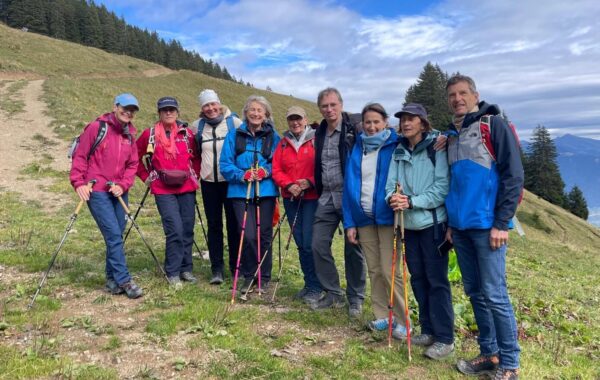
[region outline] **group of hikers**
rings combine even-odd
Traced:
[[[286,112],[288,128],[281,137],[274,127],[271,105],[263,96],[249,96],[239,117],[220,101],[218,94],[209,88],[199,93],[200,116],[191,126],[178,120],[180,108],[176,97],[161,97],[157,103],[158,121],[137,138],[132,121],[139,108],[138,99],[127,93],[116,96],[113,109],[85,127],[73,157],[70,181],[81,200],[86,202],[106,242],[106,287],[109,292],[137,299],[144,291],[133,282],[125,261],[123,235],[126,219],[120,200],[126,200],[137,174],[154,195],[166,238],[164,271],[170,284],[180,288],[183,282],[196,283],[192,259],[197,191],[200,187],[208,228],[208,247],[212,274],[209,284],[220,285],[229,274],[234,284],[241,280],[240,293],[261,292],[269,287],[272,269],[273,221],[280,195],[297,248],[305,286],[294,296],[314,310],[348,307],[349,318],[361,317],[368,273],[371,283],[371,297],[374,319],[367,326],[376,331],[392,330],[392,336],[426,348],[423,355],[439,361],[454,351],[454,318],[448,272],[448,250],[452,243],[456,250],[465,292],[471,301],[479,332],[480,355],[470,360],[458,360],[457,370],[469,375],[494,374],[496,379],[519,379],[519,351],[516,322],[506,285],[506,252],[509,229],[519,201],[523,183],[523,171],[515,130],[501,116],[499,107],[480,100],[474,80],[458,73],[450,78],[446,87],[448,104],[455,117],[443,135],[433,129],[424,106],[411,102],[393,115],[400,120],[398,132],[389,125],[389,115],[379,103],[366,104],[358,122],[344,111],[340,91],[330,87],[318,93],[317,105],[323,117],[320,125],[310,126],[305,109],[293,105]],[[405,311],[404,283],[395,251],[396,216],[402,213],[406,260],[418,309],[420,334],[411,336],[412,327]],[[344,259],[346,290],[342,289],[332,250],[332,240],[342,221],[344,229]],[[225,214],[229,259],[227,269],[224,262],[223,209]],[[101,128],[106,129],[103,141],[97,142]]]

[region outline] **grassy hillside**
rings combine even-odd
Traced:
[[[0,189],[0,379],[61,378],[90,379],[228,378],[463,379],[454,368],[456,358],[477,355],[476,334],[471,308],[459,282],[453,284],[453,300],[456,317],[456,352],[453,358],[439,363],[424,359],[420,348],[414,348],[412,363],[408,363],[406,344],[396,342],[390,350],[384,335],[367,331],[363,326],[372,316],[368,297],[362,322],[350,321],[343,310],[314,313],[292,298],[303,282],[293,243],[286,257],[284,248],[283,276],[275,305],[254,295],[248,303],[229,306],[230,281],[219,287],[209,286],[210,266],[205,260],[194,260],[194,269],[201,282],[177,292],[167,287],[135,230],[126,244],[128,266],[136,281],[144,288],[145,296],[136,302],[104,293],[104,243],[87,209],[81,213],[33,310],[25,309],[77,203],[65,173],[39,166],[37,170],[24,169],[21,175],[54,181],[44,190],[58,195],[63,202],[56,213],[44,213],[39,202],[23,202],[20,195]],[[527,192],[518,214],[527,235],[523,238],[512,232],[507,262],[509,286],[517,316],[522,354],[522,379],[600,379],[600,280],[600,230]],[[44,97],[56,122],[47,128],[66,138],[75,135],[81,127],[102,112],[109,110],[115,92],[132,91],[141,101],[142,110],[136,121],[140,130],[154,121],[154,103],[159,96],[175,94],[182,103],[182,119],[193,121],[198,111],[196,96],[205,87],[217,89],[223,102],[239,113],[245,98],[252,93],[264,94],[274,105],[276,123],[282,128],[285,108],[292,104],[303,104],[315,120],[319,114],[314,104],[189,72],[169,72],[153,64],[32,34],[19,32],[0,25],[0,80],[46,78]],[[155,204],[150,196],[137,222],[161,261],[164,257],[164,236]],[[15,115],[26,115],[27,109],[9,96],[0,109]],[[343,279],[342,239],[336,235],[333,250]],[[132,208],[136,210],[144,190],[139,182],[130,193]],[[206,244],[198,226],[195,239],[204,250]],[[412,320],[417,327],[416,304],[411,297]],[[24,85],[21,81],[5,86],[15,92]],[[282,233],[283,247],[290,230],[285,222]],[[277,277],[277,259],[272,276]],[[53,158],[46,156],[40,166]]]

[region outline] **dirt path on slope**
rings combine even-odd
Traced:
[[[0,89],[0,98],[8,98],[12,101],[20,101],[24,103],[23,111],[9,116],[6,111],[0,110],[0,185],[0,190],[20,193],[25,201],[39,201],[44,210],[51,211],[60,205],[60,195],[44,190],[53,183],[53,179],[23,174],[22,170],[44,159],[53,170],[68,171],[69,163],[66,155],[68,143],[55,137],[50,127],[52,120],[48,115],[47,105],[42,101],[44,79],[28,81],[24,88],[12,94],[7,93],[11,82],[6,82]]]

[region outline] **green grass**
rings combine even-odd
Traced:
[[[19,99],[15,99],[15,94],[21,90],[27,85],[27,81],[23,80],[19,80],[7,86],[7,88],[3,91],[4,93],[0,98],[0,109],[7,113],[9,117],[21,112],[22,112],[25,105],[23,101]]]

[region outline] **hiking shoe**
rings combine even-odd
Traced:
[[[267,280],[262,280],[261,283],[260,293],[263,293],[267,291],[269,287],[269,281]],[[256,287],[257,291],[259,290],[257,285]],[[255,283],[257,284],[257,282],[255,279]]]
[[[248,277],[243,279],[245,280],[239,290],[242,295],[248,293],[252,293],[255,285],[255,282],[252,277]]]
[[[315,303],[310,304],[311,309],[316,310],[322,310],[332,308],[342,308],[345,304],[343,296],[336,295],[328,292]]]
[[[430,345],[434,344],[434,339],[432,335],[426,334],[419,334],[421,335],[411,336],[411,343],[417,346],[430,346]]]
[[[126,294],[128,298],[133,299],[141,297],[143,294],[143,290],[132,281],[130,281],[120,285],[120,287]]]
[[[435,360],[441,360],[445,358],[449,355],[454,351],[454,343],[449,344],[445,344],[440,342],[436,342],[431,345],[425,350],[424,355],[429,358]]]
[[[496,370],[498,369],[499,359],[497,355],[488,356],[480,355],[470,360],[466,360],[462,359],[457,362],[457,369],[462,373],[468,375],[483,375],[481,374],[493,375]]]
[[[118,285],[113,279],[107,279],[105,286],[105,290],[110,293],[114,295],[116,295],[124,293],[124,290],[120,287]]]
[[[359,319],[362,314],[362,303],[354,302],[349,304],[348,314],[351,319]]]
[[[304,287],[298,292],[294,295],[293,299],[296,300],[304,300],[305,296],[308,294],[309,290],[308,288]]]
[[[219,272],[215,272],[209,282],[209,284],[214,285],[219,285],[223,283],[224,282],[223,273]]]
[[[398,323],[394,328],[392,332],[393,339],[394,338],[398,340],[403,340],[407,339],[407,331],[405,325],[403,324]]]
[[[321,293],[323,293],[319,290],[320,291],[310,289],[307,292],[302,298],[303,301],[307,304],[314,304],[318,302],[321,297]]]
[[[193,272],[184,272],[180,273],[180,279],[186,282],[189,282],[193,284],[197,283],[197,278],[191,273]]]
[[[181,289],[183,286],[183,285],[179,276],[170,276],[172,277],[168,277],[168,281],[171,287],[177,290]]]
[[[381,318],[369,322],[367,325],[370,330],[375,331],[384,331],[388,330],[389,322],[388,324],[389,320],[388,318]],[[393,318],[392,321],[392,328],[395,328],[397,325],[395,318]]]
[[[519,378],[519,370],[517,369],[508,369],[498,368],[495,374],[494,380],[518,380]]]

